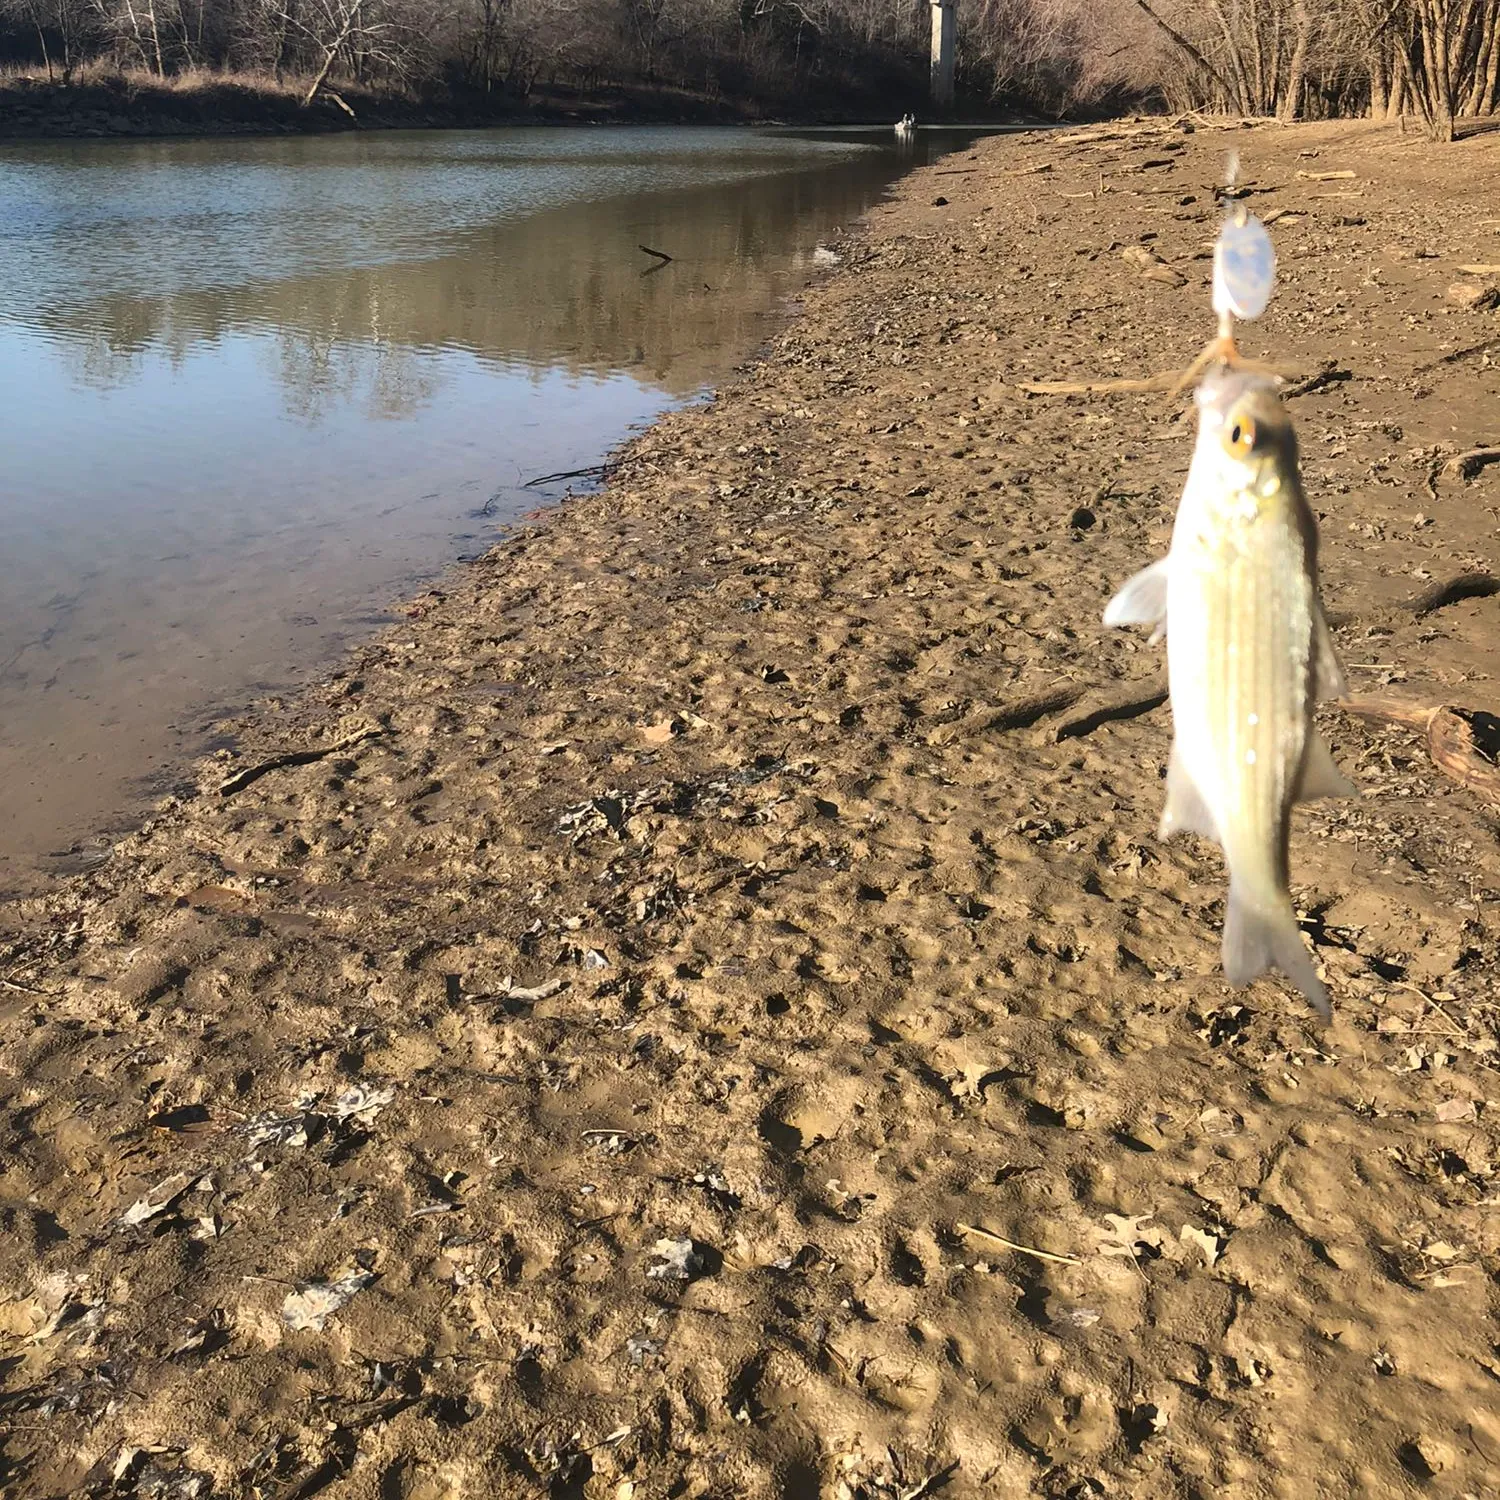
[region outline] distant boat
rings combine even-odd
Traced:
[[[895,125],[895,134],[898,139],[908,140],[914,137],[917,126],[915,116],[908,111]]]

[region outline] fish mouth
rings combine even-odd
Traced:
[[[1212,412],[1221,418],[1231,408],[1247,397],[1254,395],[1269,401],[1276,409],[1280,409],[1277,380],[1272,374],[1233,363],[1217,365],[1206,373],[1197,388],[1196,403],[1206,413]]]

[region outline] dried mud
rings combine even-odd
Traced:
[[[1217,966],[1223,867],[1211,846],[1154,840],[1171,718],[1154,701],[1160,651],[1098,622],[1111,588],[1164,547],[1191,440],[1184,402],[1157,394],[1029,395],[1018,382],[1142,375],[1184,365],[1205,339],[1207,258],[1225,149],[1238,146],[1255,209],[1279,214],[1280,294],[1248,345],[1318,381],[1294,399],[1341,645],[1361,688],[1494,710],[1500,599],[1463,596],[1419,617],[1406,603],[1451,574],[1494,567],[1500,467],[1445,471],[1445,456],[1498,440],[1500,323],[1484,298],[1447,297],[1464,264],[1500,262],[1500,135],[1439,151],[1389,130],[1336,126],[999,140],[910,177],[763,358],[709,407],[670,416],[633,445],[607,489],[570,503],[407,608],[409,618],[304,696],[233,726],[241,748],[202,766],[199,797],[167,808],[95,873],[10,912],[0,955],[0,1400],[6,1493],[388,1497],[1270,1497],[1500,1494],[1496,811],[1434,769],[1411,732],[1324,710],[1325,731],[1363,796],[1297,814],[1295,891],[1337,1008],[1327,1031],[1275,980],[1231,991]]]

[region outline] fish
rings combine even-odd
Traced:
[[[1301,485],[1296,434],[1272,377],[1229,365],[1209,372],[1196,390],[1197,437],[1167,556],[1132,576],[1104,610],[1105,626],[1152,625],[1154,640],[1166,637],[1173,736],[1159,838],[1188,831],[1220,844],[1230,878],[1221,954],[1225,976],[1244,986],[1271,968],[1281,970],[1324,1020],[1331,1018],[1330,1000],[1302,938],[1290,896],[1288,843],[1292,806],[1303,801],[1357,795],[1313,725],[1316,702],[1345,695],[1347,680],[1326,620],[1319,587],[1317,522]]]

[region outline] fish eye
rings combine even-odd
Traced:
[[[1252,418],[1242,414],[1234,417],[1230,422],[1224,437],[1224,444],[1229,453],[1236,458],[1246,458],[1254,448],[1257,435],[1256,424]]]

